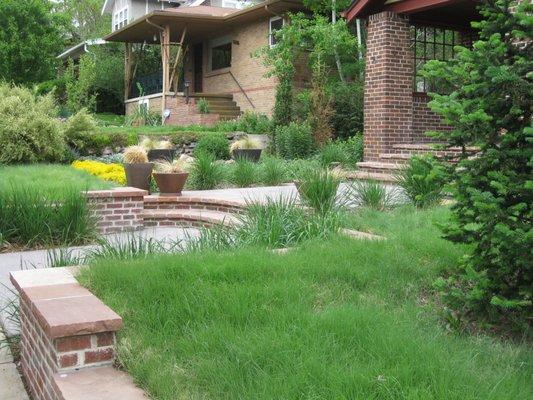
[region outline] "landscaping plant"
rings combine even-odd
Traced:
[[[90,154],[90,144],[94,141],[93,137],[97,131],[97,123],[93,116],[85,109],[82,109],[73,115],[67,120],[64,132],[66,140],[68,145],[77,152],[82,155],[86,155]]]
[[[206,152],[196,152],[194,161],[193,162],[191,168],[190,184],[191,188],[198,190],[206,190],[213,189],[219,185],[225,178],[225,172],[223,164],[217,163],[212,153]]]
[[[338,188],[340,183],[339,179],[326,169],[315,169],[303,176],[303,179],[297,182],[297,186],[301,201],[305,205],[311,208],[321,215],[329,213],[335,210],[336,206]]]
[[[258,171],[254,163],[244,158],[238,158],[235,162],[232,168],[232,182],[236,184],[238,188],[239,187],[250,187],[257,181],[257,177]]]
[[[200,114],[208,114],[210,113],[210,109],[209,104],[205,98],[201,98],[196,101],[196,103],[197,109]]]
[[[260,176],[261,182],[268,186],[276,186],[286,181],[286,168],[283,160],[273,157],[263,157],[260,166]]]
[[[312,133],[310,126],[306,123],[301,123],[292,122],[287,126],[281,126],[276,129],[275,144],[276,153],[283,158],[288,159],[304,158],[309,156],[312,152],[314,148]]]
[[[85,171],[92,175],[100,178],[104,180],[116,183],[123,186],[126,182],[126,178],[124,168],[121,164],[113,163],[105,163],[97,161],[89,160],[75,160],[71,165],[74,169]]]
[[[485,0],[481,9],[484,20],[476,24],[481,39],[475,42],[472,49],[457,48],[455,60],[448,62],[432,61],[427,64],[426,77],[444,85],[451,90],[449,94],[432,94],[431,109],[444,117],[444,121],[453,128],[437,136],[456,148],[476,147],[480,150],[472,157],[466,152],[462,153],[457,164],[449,169],[455,203],[452,207],[452,220],[445,228],[446,237],[453,242],[470,244],[473,250],[451,274],[439,281],[438,285],[447,303],[456,313],[459,323],[475,320],[496,325],[501,329],[515,329],[525,335],[531,329],[533,311],[533,284],[532,183],[533,128],[531,127],[533,82],[531,75],[533,69],[531,16],[533,12],[532,3],[506,0]]]
[[[396,191],[391,188],[388,189],[385,185],[377,181],[371,180],[363,180],[359,181],[356,181],[349,184],[345,194],[345,201],[351,205],[356,205],[380,211],[391,209],[398,202]]]
[[[219,159],[226,160],[230,158],[229,147],[229,142],[225,134],[221,133],[207,133],[202,135],[201,135],[194,150],[195,157],[199,153],[208,153],[212,155],[215,159]]]
[[[413,156],[405,166],[401,167],[396,175],[396,182],[403,190],[405,194],[416,207],[426,207],[438,204],[443,199],[443,191],[445,183],[445,174],[444,167],[438,162],[434,156],[429,155],[425,156]]]

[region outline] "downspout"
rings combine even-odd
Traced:
[[[361,22],[359,18],[357,18],[356,21],[356,26],[357,36],[359,48],[358,47],[359,58],[361,61],[362,57],[362,50],[361,52],[362,44],[361,23]]]

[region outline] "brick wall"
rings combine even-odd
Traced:
[[[378,161],[380,153],[389,152],[393,144],[411,140],[413,113],[412,82],[413,61],[410,48],[410,31],[408,18],[391,12],[383,12],[369,16],[367,29],[368,35],[367,43],[364,107],[365,125],[364,129],[365,161]]]
[[[96,220],[97,228],[100,233],[112,233],[130,231],[143,228],[143,221],[141,215],[143,208],[143,197],[149,193],[144,190],[127,187],[110,190],[88,191],[86,195],[90,207]]]
[[[11,280],[19,294],[20,303],[21,353],[21,369],[33,400],[61,400],[66,399],[55,384],[56,376],[75,371],[112,365],[115,358],[115,332],[122,327],[122,319],[87,290],[80,286],[67,268],[47,269],[11,272]]]
[[[429,96],[423,93],[415,93],[413,96],[413,115],[412,140],[416,142],[433,142],[434,139],[426,135],[426,131],[448,131],[452,129],[449,125],[445,124],[440,116],[434,112],[428,107],[428,103],[430,100]]]

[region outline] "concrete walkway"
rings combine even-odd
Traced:
[[[28,400],[29,398],[23,385],[22,381],[15,364],[14,364],[12,355],[9,348],[4,342],[5,336],[0,328],[0,399],[5,400]]]

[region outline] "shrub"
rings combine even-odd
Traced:
[[[257,173],[255,163],[252,162],[246,159],[237,159],[234,164],[232,174],[232,181],[239,187],[248,187],[255,183]]]
[[[362,83],[345,83],[339,82],[332,86],[333,106],[334,112],[331,117],[331,121],[334,133],[337,138],[347,139],[363,131],[363,87]]]
[[[279,81],[276,87],[275,103],[273,112],[272,123],[274,127],[279,128],[277,127],[288,125],[292,118],[293,83],[294,72],[290,70],[283,73],[278,73],[278,79]]]
[[[444,169],[438,162],[435,157],[430,155],[426,156],[414,156],[410,159],[408,164],[400,169],[396,176],[397,183],[404,191],[406,195],[415,206],[420,207],[427,207],[439,203],[443,196],[443,190],[445,182],[445,173]]]
[[[64,156],[66,147],[65,139],[57,115],[58,110],[51,95],[41,96],[36,96],[28,89],[0,83],[0,163],[4,164],[19,163],[50,162],[61,161]]]
[[[9,189],[0,192],[0,238],[9,245],[29,247],[59,245],[74,245],[84,243],[95,236],[95,226],[84,196],[76,190],[64,190],[59,196],[49,192],[38,190],[34,187],[16,186],[12,185]]]
[[[313,144],[313,140],[310,127],[307,123],[301,124],[292,122],[287,126],[281,126],[276,129],[275,145],[277,154],[282,157],[287,159],[304,158],[310,155],[314,147]]]
[[[336,162],[343,164],[347,164],[347,160],[349,159],[345,146],[343,146],[341,142],[337,141],[332,141],[327,143],[321,148],[317,155],[320,162],[324,167],[328,167],[331,163]]]
[[[229,141],[224,133],[207,133],[202,135],[201,135],[197,143],[197,145],[194,151],[195,155],[199,153],[208,153],[212,155],[215,159],[222,159],[224,160],[229,159],[230,155],[229,150]]]
[[[318,213],[323,215],[334,210],[336,206],[337,193],[340,182],[338,179],[326,170],[316,169],[305,175],[303,179],[298,184],[298,191],[303,204],[313,209]]]
[[[77,160],[71,164],[73,168],[85,171],[92,175],[96,176],[104,180],[114,182],[123,185],[126,183],[126,179],[124,169],[122,165],[114,163],[106,163],[97,161],[89,160]]]
[[[96,143],[96,141],[92,136],[95,135],[97,126],[96,120],[88,113],[86,109],[82,109],[68,119],[64,132],[68,145],[82,155],[86,155],[90,154],[88,150],[91,147],[98,147],[91,144]]]
[[[196,101],[196,103],[197,109],[200,114],[209,114],[210,112],[210,107],[208,102],[205,98],[201,98]]]
[[[265,114],[246,111],[237,121],[238,123],[236,131],[243,131],[249,134],[267,134],[271,132],[272,128],[272,124],[269,118]]]
[[[392,208],[396,201],[395,192],[379,182],[370,180],[366,181],[357,181],[350,184],[345,192],[346,202],[350,204],[369,208],[374,210],[383,211]]]
[[[190,178],[189,181],[191,187],[198,190],[206,190],[213,189],[223,181],[224,177],[224,169],[223,165],[216,162],[215,159],[211,153],[203,152],[197,152],[195,155],[195,159],[192,165]]]
[[[284,182],[286,177],[286,173],[285,166],[282,160],[272,157],[264,157],[260,165],[261,169],[261,181],[265,184],[271,186],[275,186],[280,184]]]
[[[361,162],[363,159],[363,150],[364,148],[363,135],[359,133],[345,140],[336,142],[344,149],[344,152],[347,158],[345,162],[347,166],[355,167],[358,162]]]

